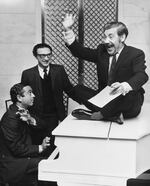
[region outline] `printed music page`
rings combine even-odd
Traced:
[[[95,105],[99,107],[103,107],[104,106],[111,101],[120,95],[121,95],[121,93],[113,94],[115,95],[110,94],[111,90],[112,89],[108,86],[106,87],[100,92],[96,95],[90,99],[88,101]]]

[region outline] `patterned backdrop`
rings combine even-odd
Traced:
[[[78,29],[79,11],[79,5],[83,4],[83,12],[80,13],[84,15],[84,20],[83,24],[84,28],[84,46],[95,48],[101,42],[102,36],[102,29],[105,23],[116,20],[117,16],[117,4],[118,4],[117,0],[44,0],[44,20],[42,24],[44,24],[44,30],[42,34],[44,37],[44,41],[52,46],[53,50],[53,63],[60,64],[64,65],[66,71],[72,84],[75,85],[78,83],[78,74],[79,76],[78,69],[78,59],[72,56],[69,51],[65,46],[64,40],[62,35],[63,29],[62,23],[63,17],[66,11],[70,11],[72,13],[76,15],[76,20],[73,29],[78,40]],[[98,86],[97,79],[96,66],[91,63],[87,63],[85,60],[84,65],[84,85],[97,90],[97,84]],[[67,110],[67,106],[68,102],[67,95],[64,95],[64,102],[66,106],[66,112]],[[78,2],[82,1],[81,4]]]
[[[84,0],[84,46],[88,47],[95,48],[101,43],[102,39],[103,26],[108,22],[116,20],[117,14],[117,2],[114,0]],[[85,62],[84,69],[84,84],[89,87],[95,89],[99,88],[98,87],[98,85],[97,76],[96,65],[92,63],[89,63]]]

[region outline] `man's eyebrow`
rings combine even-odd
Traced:
[[[114,33],[111,33],[107,35],[111,36],[114,35],[112,34]]]
[[[114,33],[109,33],[108,36],[112,36],[113,34]],[[105,34],[102,35],[105,37],[107,37],[107,35]]]

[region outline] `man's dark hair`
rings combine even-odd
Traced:
[[[24,93],[23,88],[27,85],[24,85],[20,83],[14,85],[13,86],[10,90],[10,96],[13,103],[16,103],[18,101],[17,96],[18,95],[23,96]]]
[[[128,34],[128,30],[125,24],[121,22],[109,22],[111,23],[107,23],[104,27],[104,31],[112,28],[117,28],[117,32],[119,36],[123,35],[124,33],[127,38]]]
[[[52,49],[48,44],[44,43],[38,43],[40,44],[36,44],[33,48],[33,52],[32,50],[34,56],[37,57],[37,50],[40,48],[49,48],[52,54]]]

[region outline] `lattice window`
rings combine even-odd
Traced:
[[[44,0],[44,28],[45,28],[44,32],[44,36],[45,42],[51,45],[53,49],[53,55],[54,53],[53,62],[55,63],[64,65],[66,71],[72,84],[75,85],[78,83],[78,59],[72,56],[71,54],[65,46],[62,33],[63,29],[62,24],[62,18],[66,10],[70,10],[72,13],[77,15],[75,24],[73,29],[78,37],[78,21],[79,9],[78,5],[79,1],[83,1],[84,26],[84,45],[89,47],[96,48],[101,41],[102,37],[102,29],[105,23],[116,20],[117,14],[117,0]],[[98,85],[97,80],[97,76],[96,67],[94,64],[85,62],[84,65],[84,84],[91,88],[97,89]],[[65,94],[64,101],[66,108],[67,112],[67,97]]]
[[[95,48],[101,43],[102,39],[103,26],[108,22],[116,20],[116,16],[117,14],[116,9],[117,11],[117,5],[115,0],[84,0],[84,44],[85,46]],[[84,70],[84,84],[89,87],[95,89],[99,88],[98,87],[98,85],[97,74],[96,65],[92,63],[86,63],[85,61]]]
[[[69,0],[45,0],[45,42],[50,44],[52,46],[53,50],[54,57],[53,58],[53,62],[57,64],[61,64],[64,65],[66,71],[69,77],[69,78],[73,84],[77,84],[78,82],[77,78],[78,74],[77,63],[78,63],[77,59],[73,57],[65,46],[65,45],[62,33],[63,32],[62,21],[62,17],[64,14],[66,9],[70,9],[73,13],[74,14],[78,15],[78,8],[77,1],[75,0],[67,1]],[[74,30],[76,34],[77,35],[78,35],[77,30],[77,21],[74,26]]]

